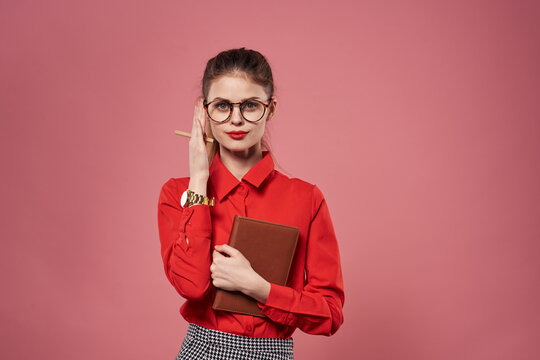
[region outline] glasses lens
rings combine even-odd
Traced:
[[[228,102],[224,101],[216,101],[218,102],[213,102],[208,105],[208,113],[211,119],[219,122],[224,121],[229,117],[231,105]]]
[[[264,114],[265,110],[265,107],[260,103],[256,101],[248,100],[241,105],[241,108],[242,114],[246,120],[251,121],[257,121],[261,119]]]

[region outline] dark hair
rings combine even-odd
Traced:
[[[268,95],[268,100],[273,97],[275,88],[271,69],[269,64],[265,57],[257,51],[243,48],[232,49],[221,52],[207,62],[202,81],[202,97],[206,100],[210,86],[213,80],[225,75],[235,74],[248,76],[251,80],[260,85],[264,88]],[[215,140],[214,143],[210,144],[208,153],[209,157],[210,164],[219,148],[219,144]],[[269,134],[266,130],[261,143],[261,148],[270,151],[269,140]],[[213,137],[210,128],[207,128],[207,134]]]
[[[206,99],[212,81],[221,76],[229,74],[239,74],[243,73],[247,75],[256,83],[264,87],[270,99],[274,94],[274,83],[271,68],[265,57],[257,51],[243,48],[226,50],[221,52],[207,62],[202,81],[202,97]]]

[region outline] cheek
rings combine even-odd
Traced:
[[[221,136],[221,132],[219,127],[211,123],[210,122],[210,127],[213,137],[217,138]]]
[[[264,134],[264,127],[262,127],[254,129],[254,137],[259,138],[261,138]]]
[[[259,138],[262,138],[263,136],[264,135],[266,122],[262,123],[258,126],[253,129],[254,135]]]

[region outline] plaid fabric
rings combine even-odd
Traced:
[[[194,359],[218,360],[288,360],[293,359],[293,339],[271,338],[256,338],[237,335],[206,328],[189,322],[188,329],[180,350],[175,360]]]

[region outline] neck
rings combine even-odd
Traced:
[[[262,159],[262,150],[259,144],[249,149],[241,151],[232,151],[220,146],[220,158],[225,167],[240,181],[246,173],[259,161]]]

